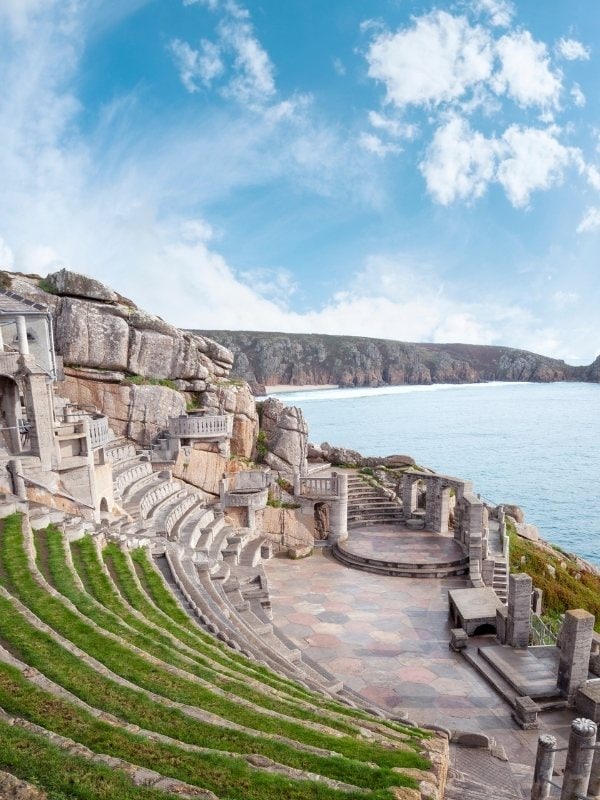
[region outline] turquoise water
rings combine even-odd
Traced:
[[[475,491],[494,503],[516,503],[524,509],[527,521],[538,526],[543,537],[600,565],[600,384],[567,383],[545,384],[511,383],[387,387],[376,389],[348,389],[288,392],[277,395],[287,404],[301,406],[310,427],[310,440],[348,447],[367,455],[407,454],[437,471],[473,481]]]

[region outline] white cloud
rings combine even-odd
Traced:
[[[0,269],[6,269],[11,270],[14,265],[14,257],[13,253],[11,249],[0,235]]]
[[[243,105],[263,108],[274,96],[276,92],[273,63],[255,35],[248,11],[234,0],[225,0],[221,3],[210,0],[185,0],[184,5],[204,4],[212,11],[221,12],[223,16],[217,28],[217,42],[202,39],[198,50],[187,42],[177,39],[171,41],[169,46],[185,88],[192,93],[198,91],[200,84],[209,87],[218,79],[227,75],[227,80],[221,85],[221,93]]]
[[[253,33],[252,25],[246,21],[235,17],[231,20],[222,22],[219,28],[220,37],[224,47],[230,48],[234,54],[234,75],[226,89],[227,93],[239,102],[244,104],[263,103],[271,98],[275,93],[274,69],[267,53]]]
[[[376,129],[384,132],[391,137],[397,139],[414,139],[418,134],[419,130],[417,124],[403,122],[372,110],[369,112],[368,117],[370,124]]]
[[[481,197],[492,182],[499,182],[514,207],[527,207],[532,192],[546,189],[563,182],[566,169],[574,165],[580,172],[588,170],[578,149],[564,146],[557,140],[555,128],[542,129],[515,125],[509,126],[500,137],[487,138],[480,132],[474,130],[464,118],[455,116],[438,128],[420,166],[429,192],[437,202],[446,205],[458,200],[470,201]]]
[[[470,200],[482,197],[494,176],[497,143],[474,131],[466,120],[456,116],[438,128],[428,149],[425,160],[420,165],[429,192],[437,202],[446,205],[459,199]]]
[[[504,35],[497,43],[496,48],[501,64],[500,70],[494,76],[492,85],[497,93],[505,93],[521,107],[537,106],[543,108],[558,108],[562,85],[561,74],[552,70],[547,47],[544,43],[535,41],[529,31],[523,30]]]
[[[552,295],[551,300],[556,307],[561,310],[577,303],[580,299],[580,295],[576,292],[559,290]]]
[[[480,26],[471,26],[465,16],[454,16],[443,11],[435,11],[415,19],[412,26],[392,33],[386,31],[378,33],[372,41],[367,52],[368,74],[385,85],[387,101],[401,107],[412,105],[436,105],[462,97],[468,90],[480,82],[488,80],[492,72],[493,60],[492,40],[487,32]]]
[[[0,0],[0,21],[4,19],[9,25],[14,36],[20,38],[26,34],[32,21],[38,13],[49,10],[55,5],[56,0]]]
[[[497,179],[504,188],[509,199],[515,207],[526,207],[533,191],[546,189],[563,182],[565,169],[572,164],[579,165],[580,155],[578,150],[566,147],[559,142],[551,130],[511,125],[502,135],[503,154],[497,170]]]
[[[339,77],[344,77],[347,73],[347,68],[339,57],[332,57],[332,63],[334,71]]]
[[[578,107],[584,107],[586,104],[586,97],[578,83],[574,83],[571,89],[570,93],[574,103]]]
[[[215,78],[219,77],[224,72],[224,65],[221,58],[219,46],[207,40],[201,40],[200,50],[195,50],[187,42],[175,39],[170,43],[169,48],[179,71],[180,79],[187,90],[191,93],[197,92],[199,88],[199,82],[208,88]]]
[[[582,219],[577,228],[577,233],[583,233],[592,232],[600,229],[600,207],[588,207]]]
[[[384,157],[389,154],[395,154],[400,152],[401,148],[397,145],[393,143],[387,143],[377,136],[371,133],[364,132],[360,134],[358,141],[359,145],[365,150],[379,157]]]
[[[600,191],[600,170],[596,166],[592,165],[588,165],[585,170],[586,177],[590,185],[596,190]]]
[[[577,40],[571,39],[561,38],[556,45],[556,51],[558,55],[566,60],[589,60],[590,56],[590,49]]]
[[[476,13],[488,16],[490,23],[495,26],[500,27],[509,27],[515,14],[516,9],[513,2],[506,0],[474,0],[474,9]]]

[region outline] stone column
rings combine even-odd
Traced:
[[[588,790],[588,794],[591,800],[600,800],[600,749],[595,749],[592,764],[590,780]],[[597,736],[596,747],[600,748],[600,743]]]
[[[534,773],[533,785],[531,795],[531,800],[546,800],[550,795],[552,786],[548,782],[552,780],[555,758],[555,753],[557,742],[555,737],[547,734],[539,736]]]
[[[418,486],[418,481],[414,479],[412,480],[407,476],[405,476],[402,488],[403,511],[405,519],[410,519],[417,506]]]
[[[47,376],[43,371],[35,366],[30,356],[21,356],[22,368],[26,378],[25,400],[28,421],[30,425],[29,437],[31,453],[40,457],[42,470],[47,471],[54,469],[58,463],[57,447],[54,432],[54,421],[53,408],[49,405],[47,389]]]
[[[529,645],[532,581],[531,577],[525,573],[517,573],[509,575],[508,608],[507,643],[511,646],[517,648],[523,648]]]
[[[587,719],[577,718],[572,722],[561,796],[561,800],[578,800],[586,795],[588,789],[594,753],[593,747],[596,739],[597,727],[595,723]]]
[[[573,706],[577,689],[585,683],[588,677],[589,663],[595,617],[590,613],[581,609],[567,611],[560,635],[561,644],[557,683],[558,689],[566,698],[569,706]]]
[[[29,346],[28,342],[26,325],[26,321],[24,316],[17,316],[17,321],[18,343],[19,351],[21,355],[29,355]]]
[[[329,504],[330,512],[329,526],[330,530],[328,540],[332,542],[338,541],[342,541],[348,538],[347,518],[348,516],[348,476],[344,473],[332,473],[333,477],[337,478],[338,486],[338,498]]]

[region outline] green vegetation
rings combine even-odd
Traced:
[[[555,621],[569,609],[583,608],[596,617],[595,630],[600,633],[600,576],[582,570],[575,561],[566,555],[558,552],[555,556],[543,549],[535,543],[521,537],[517,533],[513,523],[508,519],[507,528],[510,538],[510,564],[511,572],[527,572],[532,578],[534,585],[543,591],[543,602],[544,615],[550,622]],[[556,571],[554,577],[548,569],[548,565]]]
[[[415,786],[415,781],[395,768],[429,767],[418,752],[424,731],[377,719],[313,693],[228,650],[195,626],[163,584],[144,551],[133,551],[134,575],[128,557],[113,544],[102,553],[110,578],[103,570],[94,542],[89,536],[71,546],[76,571],[86,591],[79,587],[67,560],[61,533],[52,528],[35,535],[38,568],[66,599],[52,596],[30,571],[18,514],[0,523],[0,584],[51,628],[111,671],[98,670],[97,664],[61,646],[50,634],[29,623],[6,594],[0,594],[0,641],[15,656],[91,706],[117,719],[99,718],[63,696],[59,698],[31,684],[26,674],[0,664],[0,708],[68,737],[90,748],[215,792],[219,797],[233,800],[282,798],[325,800],[364,796],[350,790],[345,792],[311,780],[300,780],[250,767],[243,756],[257,753],[281,764],[365,789],[373,800],[390,800],[389,786]],[[28,736],[17,731],[7,744],[1,726],[0,766],[51,791],[52,800],[71,798],[162,798],[161,792],[133,788],[125,775],[110,771],[106,789],[98,788],[107,773],[99,766],[77,761],[43,742],[39,745],[41,769],[31,753]],[[388,741],[365,740],[353,719],[369,720],[384,736],[388,728]],[[162,742],[125,728],[125,724],[171,738]],[[242,729],[206,721],[206,712],[241,725]],[[181,711],[172,701],[203,711],[200,716]],[[182,747],[181,743],[201,747],[201,751]],[[389,746],[395,740],[403,749]]]
[[[154,378],[133,374],[125,377],[125,382],[133,385],[144,386],[148,385],[165,387],[178,392],[177,386],[174,380]]]
[[[46,791],[50,800],[166,800],[173,795],[152,789],[134,786],[126,774],[109,767],[92,763],[61,750],[42,737],[0,721],[0,768]]]
[[[42,278],[37,281],[38,287],[48,294],[56,295],[57,293],[56,289],[46,278]]]
[[[257,462],[259,463],[263,463],[266,457],[268,451],[266,431],[260,430],[257,436],[256,446]]]

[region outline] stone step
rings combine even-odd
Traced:
[[[349,552],[343,549],[336,542],[332,549],[332,554],[335,559],[349,567],[373,573],[399,577],[422,578],[441,578],[467,575],[469,570],[467,557],[459,561],[437,564],[414,564],[388,561],[365,558]]]

